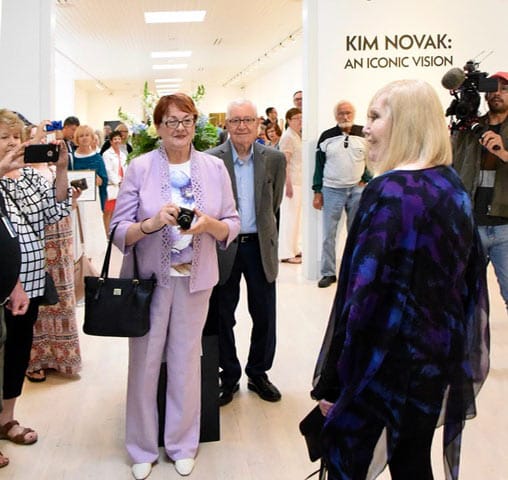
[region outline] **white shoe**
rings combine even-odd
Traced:
[[[133,464],[131,470],[133,475],[136,480],[143,480],[147,478],[150,474],[151,473],[152,465],[151,463],[136,463],[138,464]]]
[[[191,473],[193,469],[195,464],[195,460],[192,458],[188,458],[184,459],[180,459],[175,461],[175,468],[178,473],[183,476],[187,476]]]

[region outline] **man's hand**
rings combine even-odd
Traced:
[[[482,135],[480,139],[480,143],[491,153],[495,155],[505,162],[508,162],[508,153],[504,147],[503,140],[501,136],[492,130],[488,130]]]
[[[289,198],[292,198],[293,196],[293,187],[291,182],[289,181],[290,182],[286,182],[285,191],[285,196]]]
[[[6,306],[11,311],[13,315],[24,315],[27,311],[30,301],[19,280],[11,293],[9,297],[9,301]]]
[[[321,210],[323,206],[323,198],[322,193],[318,192],[316,192],[314,193],[313,202],[313,208],[318,209],[316,210]]]

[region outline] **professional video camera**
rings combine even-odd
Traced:
[[[454,68],[448,71],[443,77],[441,82],[444,88],[448,89],[454,98],[446,111],[446,115],[451,117],[450,127],[452,132],[458,130],[467,130],[473,128],[478,120],[478,111],[481,99],[480,92],[493,92],[497,90],[499,81],[495,78],[487,79],[488,73],[479,71],[479,63],[470,59],[462,69],[458,68]]]

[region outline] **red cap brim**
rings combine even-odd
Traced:
[[[508,72],[498,72],[488,77],[490,78],[494,78],[501,79],[507,82],[508,82]]]

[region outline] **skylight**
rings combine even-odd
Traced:
[[[190,10],[186,11],[170,11],[148,12],[144,12],[145,22],[148,23],[171,23],[194,22],[200,22],[204,20],[206,14],[205,10]]]

